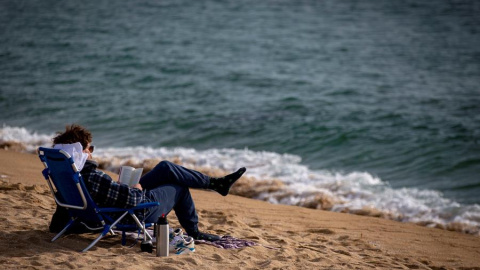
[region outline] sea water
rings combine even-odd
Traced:
[[[0,125],[0,141],[19,141],[31,150],[40,145],[49,145],[54,132],[63,130],[65,125],[73,122],[85,125],[93,132],[98,157],[119,160],[161,158],[180,158],[186,164],[231,170],[246,166],[248,176],[266,180],[275,179],[282,181],[289,190],[282,193],[261,194],[258,199],[279,203],[299,205],[319,195],[333,202],[332,211],[353,211],[357,209],[373,208],[397,220],[433,225],[442,224],[478,231],[480,218],[480,4],[476,1],[461,0],[420,2],[411,0],[399,1],[186,1],[61,1],[7,1],[0,2]]]

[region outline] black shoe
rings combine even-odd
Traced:
[[[192,237],[196,240],[200,240],[211,241],[211,242],[220,240],[222,237],[217,235],[211,234],[200,232],[198,232],[196,236]]]
[[[220,178],[210,178],[209,190],[210,189],[214,190],[216,191],[223,196],[229,195],[228,194],[230,189],[233,184],[245,173],[246,169],[246,168],[243,167],[233,173]]]

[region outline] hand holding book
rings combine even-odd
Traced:
[[[130,187],[132,187],[138,184],[142,175],[143,169],[144,168],[135,168],[128,166],[122,166],[120,169],[118,182],[128,185]]]

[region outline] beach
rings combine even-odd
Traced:
[[[404,269],[480,269],[480,61],[480,1],[465,0],[445,1],[352,1],[253,1],[199,1],[163,0],[57,2],[0,0],[2,39],[0,54],[0,202],[1,212],[0,265],[2,269]],[[53,137],[71,124],[79,124],[92,132],[98,166],[115,180],[122,164],[150,170],[161,160],[167,160],[218,178],[246,166],[247,171],[225,197],[207,190],[192,190],[202,231],[253,241],[256,245],[238,249],[222,249],[198,242],[195,253],[161,258],[142,252],[134,235],[122,247],[120,235],[106,237],[87,253],[79,253],[97,236],[93,234],[70,234],[52,243],[48,228],[56,204],[41,173],[43,166],[35,153],[39,146],[51,147]],[[173,229],[180,226],[173,212],[167,216]]]
[[[87,253],[78,252],[97,236],[93,234],[67,235],[52,243],[53,234],[48,231],[49,220],[55,209],[55,203],[41,174],[43,167],[36,155],[12,151],[0,150],[0,174],[1,224],[0,263],[4,269],[208,269],[480,269],[480,238],[474,235],[398,222],[380,218],[325,211],[285,205],[277,205],[233,195],[223,197],[214,192],[199,190],[192,190],[200,220],[200,228],[208,232],[254,241],[256,246],[228,250],[197,243],[195,253],[172,256],[165,258],[142,252],[138,243],[132,247],[133,239],[122,247],[119,235],[106,237]],[[170,226],[175,227],[180,226],[172,212],[169,216]]]

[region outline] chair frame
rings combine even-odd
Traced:
[[[86,252],[108,233],[115,235],[113,229],[122,231],[122,245],[125,245],[126,231],[139,230],[139,232],[144,234],[144,239],[152,240],[152,237],[145,228],[153,226],[153,224],[146,224],[138,219],[134,212],[137,210],[142,210],[159,205],[158,202],[143,203],[131,208],[98,207],[91,197],[87,190],[82,177],[71,156],[65,150],[42,147],[38,147],[38,154],[45,167],[42,173],[48,184],[50,190],[55,200],[56,204],[67,209],[71,217],[71,219],[63,229],[58,234],[54,236],[51,242],[55,241],[68,231],[76,222],[81,222],[81,219],[75,214],[75,210],[88,212],[89,210],[96,221],[102,224],[103,229],[99,236],[85,248],[81,252]],[[48,166],[50,162],[49,159],[62,162],[68,161],[71,166],[72,179],[75,183],[76,188],[81,200],[81,204],[72,204],[66,203],[57,197],[56,193],[61,191],[55,184],[51,170],[56,170]],[[129,214],[135,222],[135,224],[118,224],[123,218]],[[108,213],[121,213],[120,217],[116,218],[112,218]],[[60,158],[48,158],[48,154],[56,155],[60,154]],[[101,227],[94,229],[101,229]]]

